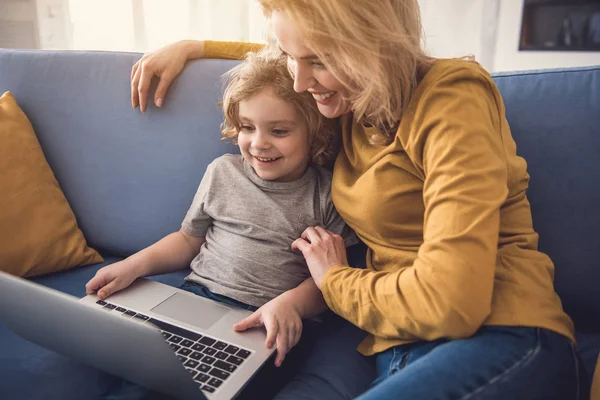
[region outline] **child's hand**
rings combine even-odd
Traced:
[[[286,299],[281,296],[279,296],[264,305],[251,315],[233,326],[236,331],[243,331],[256,326],[265,326],[267,332],[266,347],[270,349],[276,341],[277,345],[277,356],[274,364],[279,368],[284,360],[286,355],[299,341],[302,333],[302,319],[296,307]]]
[[[86,294],[92,294],[97,292],[98,297],[102,300],[114,293],[128,287],[138,276],[138,275],[130,263],[126,260],[114,263],[100,269],[96,274],[86,285]]]

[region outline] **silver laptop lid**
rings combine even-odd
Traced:
[[[93,308],[79,302],[77,298],[66,294],[5,273],[0,271],[0,320],[16,333],[30,341],[63,354],[81,362],[162,393],[181,399],[207,399],[159,332],[149,327],[134,323],[101,310]]]

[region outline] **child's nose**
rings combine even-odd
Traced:
[[[261,132],[257,132],[254,138],[253,143],[253,147],[261,149],[270,147],[270,141],[267,135]]]

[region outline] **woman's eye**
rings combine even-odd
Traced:
[[[242,125],[240,128],[241,131],[253,131],[254,129],[254,127],[246,125]]]
[[[325,69],[325,65],[323,63],[314,61],[316,62],[314,62],[311,63],[312,67],[316,69]]]

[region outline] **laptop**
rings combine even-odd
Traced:
[[[250,311],[234,308],[170,286],[146,279],[138,279],[129,287],[102,301],[95,295],[89,295],[81,299],[0,271],[0,322],[25,339],[89,365],[161,393],[180,399],[231,399],[238,393],[275,351],[265,347],[266,334],[264,329],[253,329],[242,333],[234,332],[232,325],[251,315]]]

